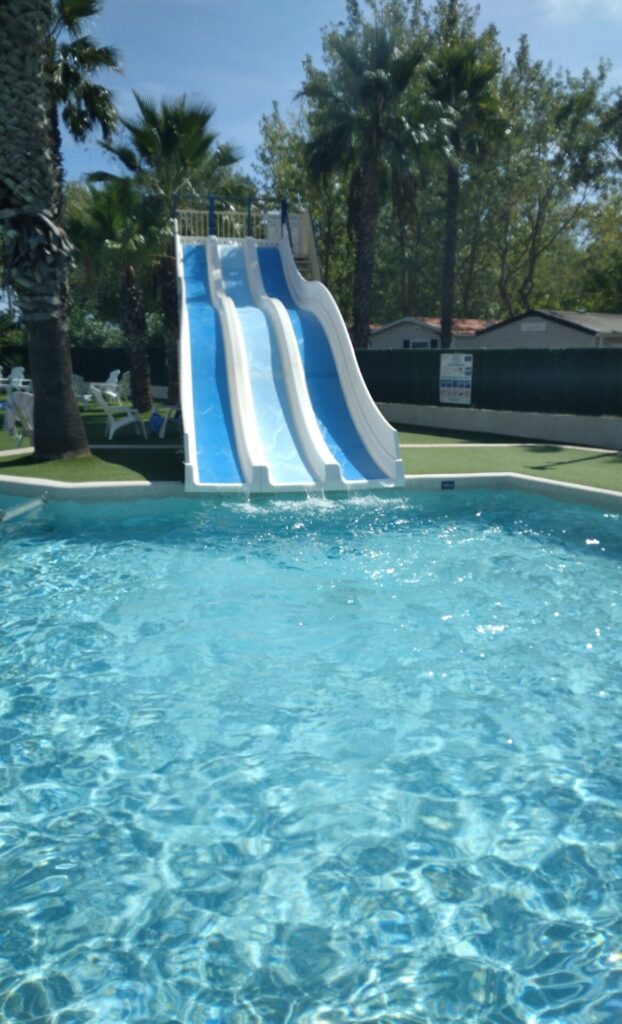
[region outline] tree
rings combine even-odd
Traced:
[[[447,125],[444,141],[444,150],[446,169],[445,224],[441,296],[441,346],[447,348],[451,345],[454,304],[456,253],[461,183],[467,172],[468,163],[480,159],[490,141],[501,136],[504,126],[497,90],[497,85],[501,64],[495,33],[490,30],[477,37],[473,24],[474,12],[456,0],[439,3],[440,15],[438,29],[440,40],[426,72],[430,95],[444,107]]]
[[[75,222],[69,223],[72,236],[86,266],[90,266],[94,275],[107,272],[106,264],[113,266],[118,276],[121,312],[120,319],[129,356],[132,402],[140,412],[150,411],[152,399],[147,343],[147,325],[144,300],[139,271],[142,265],[155,258],[161,247],[162,198],[145,195],[131,178],[119,178],[105,182],[101,188],[91,187],[89,203],[83,203]]]
[[[531,59],[527,39],[523,36],[512,64],[504,75],[502,83],[503,102],[512,123],[512,130],[499,147],[496,156],[494,191],[490,192],[495,230],[492,240],[497,259],[498,290],[503,312],[510,316],[529,307],[538,288],[538,271],[545,257],[574,232],[596,191],[606,183],[609,138],[603,128],[606,104],[602,95],[607,69],[601,65],[595,75],[586,71],[578,78],[563,73],[553,74],[550,67]]]
[[[585,212],[581,227],[581,267],[578,275],[581,292],[581,305],[594,311],[619,313],[622,308],[622,196],[616,187],[611,193]]]
[[[119,160],[145,193],[162,197],[162,228],[167,223],[172,211],[174,195],[186,186],[192,186],[192,176],[199,173],[216,190],[219,183],[240,159],[240,153],[230,144],[217,144],[218,135],[210,126],[216,109],[205,101],[189,99],[186,95],[157,103],[146,96],[134,92],[139,114],[135,117],[119,119],[126,136],[123,142],[103,142],[103,147]],[[169,385],[169,401],[175,401],[178,387],[177,346],[179,331],[175,260],[171,235],[164,245],[157,269],[167,343],[167,354]],[[115,177],[101,174],[98,179]]]
[[[88,444],[71,385],[71,366],[64,308],[66,268],[72,247],[59,222],[62,190],[54,150],[50,114],[51,78],[48,48],[53,16],[48,0],[6,0],[0,7],[0,95],[4,98],[0,108],[0,230],[2,235],[3,261],[9,284],[15,288],[28,337],[30,370],[35,396],[34,445],[39,459],[88,455]]]
[[[391,19],[370,24],[364,21],[356,4],[350,3],[345,30],[330,32],[324,40],[328,71],[316,70],[309,60],[306,65],[306,79],[299,94],[309,102],[311,109],[309,117],[310,135],[307,151],[311,176],[316,181],[325,182],[330,174],[340,170],[347,175],[349,218],[355,242],[355,260],[353,290],[353,341],[356,346],[365,347],[368,343],[373,289],[376,234],[381,205],[388,188],[390,166],[407,160],[418,140],[416,132],[406,119],[399,106],[421,60],[421,50],[412,44],[400,49]]]
[[[298,110],[295,116],[282,117],[278,104],[274,103],[271,113],[261,118],[259,128],[261,139],[253,166],[259,191],[266,201],[276,202],[285,196],[291,208],[304,207],[309,210],[315,229],[322,280],[333,293],[342,309],[349,309],[351,302],[351,283],[353,266],[347,228],[347,180],[341,171],[325,175],[321,183],[312,180],[307,168],[306,147],[309,140],[308,122],[304,111]]]
[[[60,118],[75,141],[84,141],[93,130],[98,129],[105,140],[110,137],[116,124],[116,110],[109,90],[92,80],[94,73],[103,70],[120,71],[118,51],[113,47],[99,46],[91,36],[85,33],[85,22],[100,14],[103,6],[102,0],[54,0],[49,39],[52,87],[50,115],[53,135],[54,151],[60,176],[62,169]]]

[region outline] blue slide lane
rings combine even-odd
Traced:
[[[268,321],[263,312],[254,304],[248,283],[243,249],[241,245],[223,245],[218,246],[225,290],[235,304],[240,321],[247,354],[253,400],[259,433],[265,452],[271,482],[275,484],[314,484],[314,479],[304,461],[297,439],[287,397],[278,345]]]
[[[243,484],[244,480],[236,449],[229,396],[223,340],[219,319],[210,299],[208,285],[205,245],[184,245],[184,276],[190,335],[191,367],[199,483]]]
[[[321,431],[328,448],[340,467],[344,481],[381,480],[383,475],[370,456],[355,427],[344,397],[331,348],[323,328],[315,315],[296,306],[287,284],[278,248],[260,246],[258,250],[259,264],[266,294],[281,301],[288,311],[298,343],[305,372],[310,399]]]

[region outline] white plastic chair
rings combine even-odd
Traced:
[[[87,385],[83,376],[76,374],[72,374],[71,378],[73,391],[79,405],[86,406],[91,402],[93,397],[89,386]]]
[[[118,397],[120,401],[129,401],[131,398],[131,384],[130,371],[128,370],[122,373],[118,381]]]
[[[107,401],[119,402],[119,378],[121,373],[120,369],[111,370],[105,382],[92,382],[91,387],[97,387]]]
[[[117,430],[126,425],[133,424],[137,434],[141,434],[146,439],[145,425],[137,409],[126,407],[116,407],[109,405],[100,388],[95,385],[91,385],[91,392],[96,404],[105,412],[107,417],[106,434],[108,440],[111,440]]]
[[[34,396],[30,393],[18,390],[10,393],[7,398],[4,425],[4,429],[17,438],[17,447],[20,447],[25,436],[34,437]]]
[[[24,377],[24,367],[13,367],[8,378],[8,385],[11,390],[18,390],[26,388],[30,382]]]

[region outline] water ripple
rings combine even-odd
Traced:
[[[622,1016],[620,654],[622,554],[618,518],[528,497],[475,493],[469,495],[268,501],[174,502],[88,509],[67,505],[45,520],[6,531],[0,549],[0,905],[0,1016],[10,1024],[372,1024],[481,1024],[615,1024]]]

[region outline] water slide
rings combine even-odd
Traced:
[[[395,486],[404,481],[396,433],[379,413],[362,379],[346,328],[334,300],[323,284],[306,281],[298,272],[287,238],[278,245],[257,245],[250,237],[239,243],[214,238],[176,241],[181,310],[180,377],[184,431],[187,490],[258,493],[297,491],[312,492]]]

